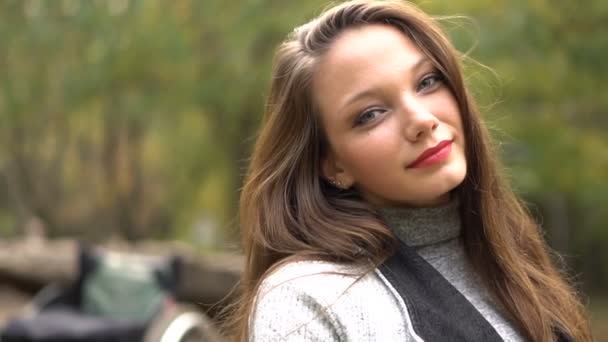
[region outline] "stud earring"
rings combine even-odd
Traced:
[[[329,182],[335,187],[340,188],[338,189],[343,189],[343,184],[338,180],[330,179]]]

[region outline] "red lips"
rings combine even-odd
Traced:
[[[418,156],[418,158],[408,165],[407,168],[421,168],[431,166],[445,160],[449,155],[451,151],[452,140],[443,140],[433,147],[426,150]]]

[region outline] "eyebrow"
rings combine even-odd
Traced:
[[[372,95],[376,89],[370,88],[357,93],[351,96],[347,97],[342,106],[342,109],[352,103],[362,98]],[[419,69],[426,64],[432,62],[427,56],[423,56],[411,65],[410,71],[415,72]]]

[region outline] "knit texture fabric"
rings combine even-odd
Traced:
[[[413,329],[406,305],[393,287],[377,269],[357,280],[362,273],[362,269],[353,266],[320,261],[299,261],[284,265],[264,279],[257,294],[255,304],[249,321],[250,325],[249,341],[422,341]],[[429,208],[383,208],[380,213],[400,240],[413,248],[473,304],[505,341],[525,341],[499,310],[465,256],[465,252],[460,238],[461,230],[458,201],[454,200],[444,206]]]

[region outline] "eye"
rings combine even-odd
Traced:
[[[440,85],[444,78],[440,73],[435,72],[428,75],[423,78],[418,85],[416,89],[416,91],[429,91],[436,88],[436,87]]]
[[[355,119],[354,126],[357,126],[365,124],[377,118],[377,117],[385,112],[385,110],[377,108],[373,108],[363,112]]]

